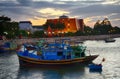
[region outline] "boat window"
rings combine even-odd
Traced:
[[[57,56],[62,56],[63,54],[63,52],[59,51],[58,53],[57,51]]]

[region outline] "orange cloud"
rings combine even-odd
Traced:
[[[65,14],[69,14],[69,12],[68,11],[60,10],[52,8],[43,8],[45,9],[41,9],[37,12],[39,12],[43,14],[51,16],[51,15],[54,16],[59,16]]]
[[[92,18],[85,18],[84,21],[85,25],[92,27],[94,26],[95,22],[92,21]]]
[[[33,19],[32,18],[28,19],[32,22],[32,25],[41,25],[45,24],[46,20],[47,19],[42,18],[38,19]]]

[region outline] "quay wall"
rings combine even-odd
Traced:
[[[43,40],[47,41],[48,42],[54,42],[54,40],[59,39],[71,39],[73,41],[79,41],[92,40],[103,40],[109,38],[119,38],[120,36],[120,34],[115,34],[113,35],[98,35],[84,36],[80,36],[66,37],[59,37],[45,38],[31,38],[17,39],[12,39],[12,41],[16,42],[18,45],[25,43],[34,43],[42,39]],[[11,41],[11,40],[0,40],[0,45],[4,44],[4,42]]]

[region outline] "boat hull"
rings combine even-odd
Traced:
[[[107,43],[111,42],[115,42],[115,39],[106,39],[105,42]]]
[[[60,60],[41,60],[27,57],[23,56],[19,56],[18,54],[19,62],[19,64],[22,66],[33,66],[46,65],[53,65],[51,66],[56,65],[67,65],[81,63],[88,63],[93,62],[91,61],[98,57],[98,55],[96,55],[88,56],[84,57],[72,59]]]

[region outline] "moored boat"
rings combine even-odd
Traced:
[[[11,51],[16,50],[17,46],[17,44],[14,44],[16,43],[9,41],[11,42],[6,42],[2,45],[0,45],[0,53],[7,52]]]
[[[102,64],[93,64],[95,63],[89,65],[89,71],[92,72],[101,72],[102,70]]]
[[[65,40],[66,39],[62,40],[61,42],[50,43],[46,45],[48,46],[44,47],[45,46],[41,47],[37,46],[35,47],[37,48],[31,51],[28,50],[27,51],[26,46],[24,46],[24,50],[20,51],[17,51],[17,53],[19,60],[20,65],[29,65],[27,66],[32,65],[66,65],[80,63],[82,63],[93,62],[91,61],[98,57],[98,55],[92,55],[86,56],[85,53],[86,47],[81,45],[77,46],[70,46],[70,44],[68,44],[68,41],[66,44]]]
[[[117,40],[110,38],[109,39],[105,39],[106,44],[107,43],[111,42],[115,42]]]

